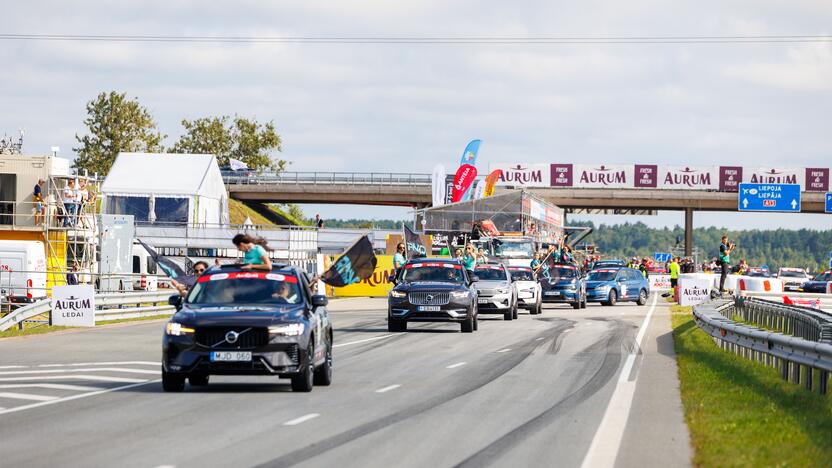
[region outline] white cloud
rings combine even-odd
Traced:
[[[762,61],[726,66],[726,73],[727,77],[736,78],[758,84],[798,91],[832,91],[832,44],[826,43],[806,44],[790,48],[782,59],[775,61]]]

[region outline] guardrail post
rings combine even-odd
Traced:
[[[791,381],[795,384],[799,384],[800,382],[801,367],[800,364],[796,363],[792,363],[792,376]]]
[[[789,363],[786,359],[781,359],[780,362],[780,367],[781,379],[784,380],[788,380],[789,374]]]
[[[804,381],[804,385],[805,389],[811,391],[813,387],[813,374],[814,370],[812,367],[806,366],[806,373]]]
[[[819,374],[818,390],[819,394],[824,395],[827,393],[828,382],[829,378],[829,372],[821,370]]]

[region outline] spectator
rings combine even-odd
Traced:
[[[321,214],[316,214],[315,217],[315,225],[316,229],[320,229],[324,228],[324,222],[320,215]]]
[[[483,248],[479,248],[477,254],[477,264],[483,264],[488,263],[489,260],[485,253],[484,249]]]
[[[66,284],[69,285],[78,285],[79,283],[76,272],[78,270],[76,265],[73,265],[68,273],[67,272],[66,279]]]
[[[406,248],[404,242],[397,243],[396,252],[393,257],[393,265],[397,276],[399,271],[405,264],[406,262]]]
[[[42,188],[45,182],[43,179],[39,179],[37,183],[34,187],[33,194],[33,198],[35,210],[35,224],[38,225],[42,224],[45,218],[45,213],[44,198]]]
[[[670,275],[671,290],[671,294],[675,294],[675,290],[677,286],[680,272],[679,257],[674,257],[668,267]]]
[[[476,250],[473,244],[466,244],[465,252],[462,258],[463,267],[467,270],[472,274],[476,264]]]
[[[234,236],[232,243],[241,251],[245,253],[242,270],[260,270],[271,271],[272,267],[272,263],[268,254],[269,248],[265,239],[261,238],[254,238],[246,234],[241,233]]]
[[[646,278],[648,277],[648,257],[647,259],[646,257],[642,259],[642,261],[638,267],[645,279]]]
[[[530,264],[530,266],[534,271],[536,274],[539,269],[541,264],[541,255],[539,252],[535,252],[532,260]]]
[[[718,259],[720,268],[720,277],[719,290],[720,296],[724,291],[724,284],[730,268],[730,255],[735,248],[735,244],[731,244],[727,235],[722,235],[721,242],[719,249],[719,255]]]
[[[62,192],[62,198],[64,206],[64,212],[63,226],[68,227],[73,225],[76,208],[76,194],[75,183],[73,179],[70,179]]]

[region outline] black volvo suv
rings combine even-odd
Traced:
[[[388,329],[392,332],[406,332],[408,322],[453,322],[460,323],[462,333],[471,333],[477,329],[477,291],[471,286],[477,277],[471,277],[458,261],[443,259],[418,259],[407,262],[399,271],[395,279],[396,284],[388,295]]]
[[[167,324],[163,338],[162,381],[164,391],[183,391],[186,378],[192,386],[208,385],[209,375],[275,375],[290,379],[293,391],[309,392],[316,385],[330,385],[332,378],[332,356],[333,332],[326,308],[327,297],[312,294],[305,273],[287,265],[276,265],[271,272],[265,271],[240,270],[239,266],[226,266],[209,270],[200,277],[184,300],[176,294],[168,301],[178,309]]]

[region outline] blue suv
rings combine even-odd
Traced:
[[[645,305],[650,293],[649,283],[640,271],[632,268],[620,267],[622,268],[606,268],[593,270],[588,273],[586,280],[586,293],[588,302],[599,302],[603,305],[611,306],[621,301],[634,301],[639,305]]]
[[[544,303],[566,303],[571,304],[574,309],[586,308],[587,299],[587,290],[584,279],[580,271],[575,265],[569,264],[556,264],[546,268],[542,269],[538,276],[541,285]]]

